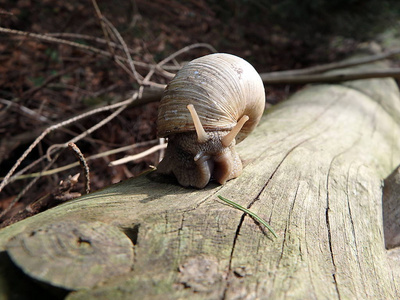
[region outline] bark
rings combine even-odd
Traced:
[[[132,241],[134,252],[131,271],[108,279],[97,286],[67,294],[68,299],[323,299],[400,299],[398,253],[385,250],[382,211],[382,182],[400,163],[400,98],[396,83],[391,79],[370,79],[351,82],[341,85],[319,85],[306,87],[288,100],[270,109],[254,132],[237,147],[245,166],[242,176],[222,186],[211,183],[204,190],[185,189],[172,182],[153,181],[146,175],[131,179],[77,199],[0,230],[0,250],[12,251],[10,244],[15,245],[14,236],[29,238],[29,232],[62,222],[101,222],[121,229]],[[275,238],[251,218],[219,201],[216,195],[221,195],[248,208],[269,222],[277,234]],[[11,279],[6,270],[0,268],[0,286],[9,286]],[[77,276],[79,272],[75,271],[64,276]]]

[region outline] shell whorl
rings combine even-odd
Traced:
[[[158,136],[163,137],[173,134],[191,131],[195,130],[191,116],[187,108],[187,104],[193,104],[206,131],[231,130],[244,114],[250,117],[236,138],[236,143],[242,141],[253,129],[259,121],[264,110],[265,102],[265,95],[263,83],[257,71],[246,61],[234,55],[218,53],[201,57],[190,62],[179,71],[166,88],[159,107],[158,124]]]

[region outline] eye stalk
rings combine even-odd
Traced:
[[[228,147],[233,141],[242,128],[245,123],[249,120],[249,117],[246,115],[244,115],[238,122],[235,126],[227,135],[222,138],[221,142],[224,147]]]
[[[199,144],[200,143],[205,143],[209,138],[201,123],[200,119],[197,114],[196,110],[192,104],[190,104],[186,106],[191,115],[195,128],[197,135]],[[249,119],[250,118],[246,115],[245,115],[241,117],[241,118],[232,130],[226,135],[221,139],[221,142],[224,147],[228,147],[236,137],[238,133],[239,133],[243,126]]]
[[[208,136],[202,125],[197,113],[193,105],[191,104],[187,105],[187,107],[189,111],[193,120],[194,125],[197,133],[198,141],[200,143],[204,143],[208,140]]]

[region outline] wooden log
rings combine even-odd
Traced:
[[[63,222],[100,222],[120,228],[131,239],[134,249],[131,271],[101,282],[96,286],[69,293],[67,299],[400,299],[400,277],[395,261],[399,254],[392,254],[392,260],[385,249],[382,214],[382,182],[400,163],[400,96],[395,82],[391,79],[370,79],[338,85],[319,85],[306,87],[288,100],[270,109],[265,115],[260,125],[238,148],[245,166],[242,176],[222,186],[211,183],[204,190],[186,189],[172,183],[152,181],[145,175],[114,185],[97,192],[84,196],[12,225],[0,231],[0,249],[10,251],[10,239],[19,234],[34,233],[37,229]],[[221,195],[246,207],[268,221],[278,234],[276,239],[252,219],[218,200],[217,195]],[[0,269],[0,286],[9,286],[11,279],[5,269]],[[62,274],[67,277],[77,275],[73,273]]]

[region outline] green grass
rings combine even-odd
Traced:
[[[277,236],[275,232],[272,228],[268,223],[253,212],[234,202],[223,197],[219,195],[218,194],[218,198],[223,201],[232,206],[246,213],[256,220],[257,221],[262,224],[272,233],[275,238],[277,238]]]

